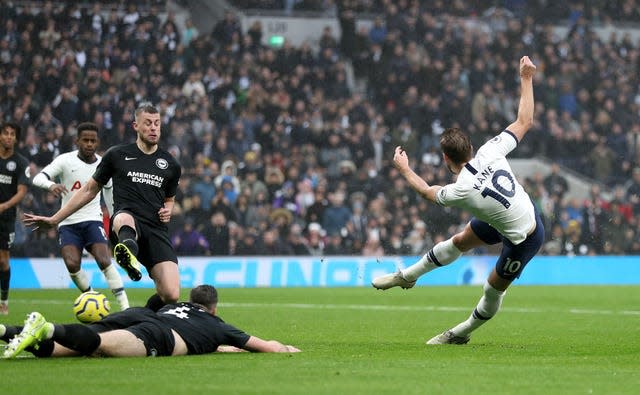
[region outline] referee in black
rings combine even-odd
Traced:
[[[170,220],[181,171],[180,165],[170,153],[158,146],[161,133],[161,120],[159,112],[155,106],[144,102],[136,109],[133,127],[137,134],[136,143],[113,146],[104,154],[102,160],[92,178],[73,197],[69,202],[51,217],[25,215],[26,226],[47,227],[54,226],[93,199],[111,178],[113,182],[114,213],[110,220],[110,231],[109,238],[114,246],[114,256],[116,261],[127,273],[132,280],[139,281],[142,276],[139,261],[145,266],[156,287],[156,293],[149,298],[146,307],[156,311],[166,303],[174,303],[179,299],[180,286],[177,256],[169,238],[167,224]]]
[[[0,126],[0,315],[8,315],[9,311],[8,304],[10,285],[10,250],[13,244],[15,236],[15,225],[17,210],[16,206],[21,202],[27,192],[27,186],[30,181],[28,160],[14,150],[16,142],[20,136],[21,128],[17,123],[7,122]]]

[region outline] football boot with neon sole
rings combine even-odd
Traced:
[[[37,347],[38,343],[46,338],[47,333],[52,324],[48,323],[43,316],[43,315],[37,312],[33,312],[29,314],[24,322],[24,326],[21,332],[12,339],[7,345],[2,355],[2,359],[7,359],[14,358],[28,347],[31,346]]]
[[[123,268],[126,272],[130,279],[134,281],[138,281],[142,278],[142,274],[140,269],[140,265],[136,257],[134,256],[126,245],[122,243],[118,243],[114,248],[114,252],[113,253],[117,264]]]

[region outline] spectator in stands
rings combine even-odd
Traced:
[[[99,120],[105,131],[105,145],[118,144],[132,138],[130,113],[145,90],[158,101],[167,129],[189,142],[178,144],[186,178],[199,176],[191,174],[196,164],[221,163],[233,157],[239,169],[253,132],[263,151],[253,158],[257,181],[265,182],[265,170],[274,151],[282,150],[288,162],[280,168],[300,168],[300,174],[313,167],[320,176],[340,160],[322,161],[316,150],[305,153],[305,164],[288,159],[289,147],[303,142],[326,148],[324,132],[331,131],[342,136],[337,148],[347,147],[360,173],[378,172],[376,176],[349,182],[332,172],[331,190],[335,183],[346,182],[349,193],[361,189],[369,196],[387,192],[388,159],[381,154],[390,134],[406,118],[412,131],[422,134],[419,155],[428,152],[441,131],[439,124],[457,113],[477,116],[470,101],[488,83],[496,88],[486,95],[485,120],[478,122],[471,140],[480,140],[514,108],[512,99],[517,93],[505,56],[525,44],[545,57],[545,80],[538,85],[540,123],[527,146],[517,152],[520,157],[541,155],[582,174],[595,168],[610,188],[626,182],[639,162],[636,114],[638,90],[634,56],[639,46],[623,34],[601,39],[591,24],[599,18],[627,18],[621,7],[576,7],[560,4],[544,8],[534,1],[522,6],[505,5],[506,10],[536,15],[536,19],[502,23],[503,10],[499,10],[496,36],[468,28],[463,22],[469,15],[480,15],[494,4],[462,1],[448,8],[442,3],[422,4],[417,13],[411,2],[372,2],[357,0],[338,3],[339,16],[347,16],[352,9],[359,25],[357,38],[359,58],[353,61],[358,88],[368,93],[356,108],[344,65],[351,53],[336,53],[335,48],[320,56],[311,41],[296,46],[289,42],[281,52],[262,47],[263,29],[258,19],[253,28],[244,31],[231,10],[211,35],[201,34],[187,43],[181,39],[172,51],[175,33],[184,33],[173,13],[159,14],[162,3],[144,1],[128,6],[124,15],[100,5],[86,10],[87,21],[79,24],[75,15],[88,6],[81,4],[54,14],[55,3],[20,7],[8,3],[0,17],[0,26],[7,27],[7,45],[0,52],[8,60],[0,70],[0,111],[5,119],[12,114],[26,132],[20,147],[35,164],[47,164],[52,156],[71,148],[64,145],[74,128],[62,128],[62,136],[29,136],[45,107],[51,108],[62,87],[78,86],[78,106],[83,118]],[[600,157],[587,155],[597,136],[607,136],[605,146],[616,147],[625,139],[624,160],[616,160],[602,168]],[[207,95],[194,102],[180,92],[191,72],[201,74]],[[258,122],[245,130],[244,140],[232,148],[234,124],[247,111],[256,115]],[[573,9],[577,18],[566,37],[559,35],[552,25],[539,26],[533,21],[557,22],[569,17]],[[200,112],[216,123],[204,134],[181,125],[193,125]],[[561,111],[563,88],[576,97],[576,114]],[[45,36],[60,37],[55,51],[40,47],[39,33],[53,27]],[[459,212],[441,213],[448,220],[428,225],[429,230],[448,222],[464,222]],[[374,140],[373,151],[361,150],[368,142],[354,139],[362,123],[365,137]],[[296,10],[313,10],[311,3],[321,4],[329,14],[333,3],[304,2],[295,5]],[[453,56],[461,48],[475,48],[479,56]],[[163,41],[165,22],[174,25],[172,38]],[[374,20],[370,30],[362,23],[363,11]],[[310,223],[307,213],[294,215],[305,226]],[[89,37],[92,49],[80,43],[75,37]],[[393,90],[381,82],[390,77]],[[294,120],[275,125],[279,117]],[[265,215],[273,210],[269,196]],[[32,80],[24,89],[17,81]],[[238,181],[244,181],[244,172],[238,171]],[[96,21],[106,16],[100,29]],[[74,52],[68,57],[65,48]],[[73,124],[71,119],[58,121]]]
[[[209,249],[209,244],[204,235],[194,228],[194,220],[188,217],[184,222],[182,229],[172,235],[171,240],[174,247],[177,253],[182,256],[199,256],[206,255]]]

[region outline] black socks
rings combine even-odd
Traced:
[[[133,255],[137,256],[138,250],[138,246],[136,240],[136,233],[135,229],[127,225],[122,225],[118,233],[118,237],[119,241],[127,247]]]

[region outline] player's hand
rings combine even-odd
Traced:
[[[68,191],[67,189],[64,185],[60,184],[54,184],[50,186],[49,191],[53,194],[58,198],[69,192]]]
[[[406,153],[401,147],[402,146],[397,146],[395,150],[393,161],[394,166],[398,169],[402,170],[408,167],[408,157]]]
[[[159,217],[160,221],[164,223],[168,223],[170,221],[171,215],[171,210],[165,207],[162,207],[158,212]]]
[[[48,229],[56,226],[58,224],[50,217],[41,216],[30,214],[24,213],[23,223],[28,227],[33,227],[32,232],[40,229]]]
[[[301,352],[301,350],[296,347],[295,347],[291,345],[285,345],[286,349],[287,347],[287,352],[293,353],[297,352]]]
[[[536,68],[536,67],[532,62],[528,56],[523,56],[520,61],[520,76],[524,78],[530,78],[535,74]]]

